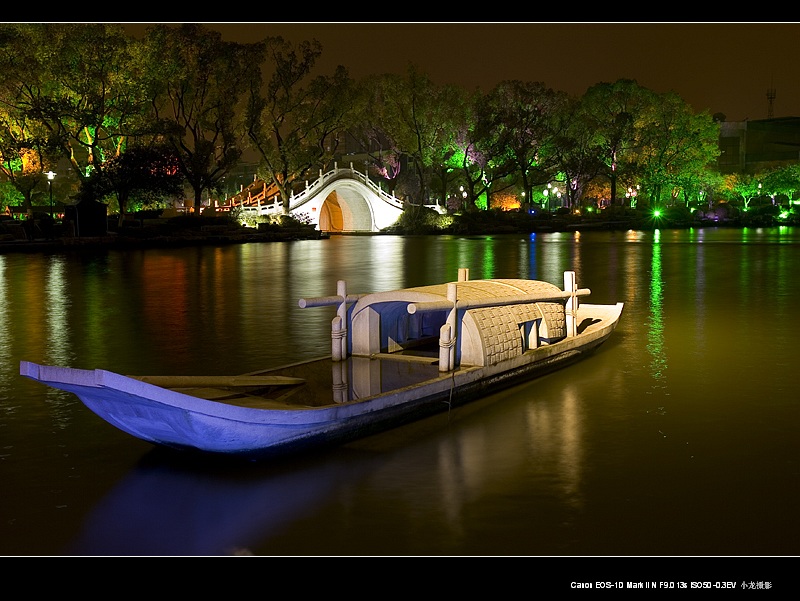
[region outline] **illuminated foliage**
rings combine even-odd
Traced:
[[[492,198],[492,207],[500,210],[507,211],[518,209],[521,207],[520,199],[517,195],[509,192],[495,194]]]
[[[431,184],[434,179],[441,181],[442,175],[448,172],[448,165],[457,149],[455,141],[458,132],[466,120],[467,108],[463,90],[453,86],[437,86],[425,75],[412,65],[404,76],[390,74],[369,78],[364,82],[362,90],[361,115],[373,110],[373,116],[369,119],[372,131],[380,131],[382,138],[388,141],[392,150],[405,156],[414,170],[414,196],[426,202],[430,201]],[[445,193],[444,186],[437,186],[439,195]]]
[[[353,97],[347,132],[358,145],[360,151],[369,156],[374,172],[384,179],[390,191],[394,192],[404,166],[402,151],[393,136],[394,128],[389,125],[391,121],[384,102],[387,89],[386,76],[367,76],[355,85],[355,93]]]
[[[619,197],[617,187],[621,176],[631,177],[628,172],[635,168],[634,154],[629,154],[638,144],[636,133],[636,117],[640,112],[642,106],[650,100],[651,91],[638,85],[635,80],[621,79],[611,84],[603,83],[590,87],[584,95],[581,105],[586,126],[594,134],[592,143],[604,165],[603,174],[609,181],[611,202],[616,202]]]
[[[40,24],[34,32],[39,64],[50,83],[46,98],[36,98],[31,113],[49,129],[60,134],[63,155],[69,159],[75,173],[79,179],[88,178],[94,170],[101,170],[104,161],[123,152],[128,136],[138,134],[149,105],[141,80],[132,76],[131,48],[135,43],[118,24]]]
[[[501,107],[504,100],[497,98],[503,94],[502,87],[497,87],[484,96],[477,92],[467,100],[465,117],[460,123],[452,156],[448,164],[458,169],[460,176],[459,194],[467,207],[489,208],[491,198],[514,183],[508,179],[515,169],[515,165],[508,151],[506,131],[502,125]]]
[[[56,163],[61,134],[35,118],[37,104],[51,89],[40,63],[42,58],[33,42],[37,29],[35,25],[21,24],[0,24],[0,172],[21,196],[23,204],[30,213],[33,207],[33,198],[46,180],[43,171]]]
[[[763,193],[767,194],[774,199],[777,197],[783,196],[789,201],[793,200],[800,187],[800,164],[792,164],[773,167],[761,175],[762,187]]]
[[[85,184],[80,197],[113,192],[123,214],[139,193],[127,194],[120,173],[102,173],[126,163],[120,160],[128,151],[169,143],[198,207],[204,192],[216,191],[249,146],[261,159],[260,175],[278,188],[286,211],[292,191],[340,158],[345,134],[357,142],[371,162],[371,170],[415,203],[446,202],[454,209],[507,208],[517,198],[541,205],[546,184],[558,185],[565,205],[577,209],[587,197],[593,204],[633,204],[632,190],[637,190],[636,201],[656,208],[711,206],[715,196],[734,199],[748,207],[756,197],[772,204],[794,199],[800,186],[798,166],[765,168],[757,176],[739,175],[722,179],[716,169],[719,125],[706,113],[697,114],[675,93],[658,94],[629,79],[595,85],[575,99],[537,82],[505,81],[486,93],[438,85],[414,65],[404,75],[375,75],[354,83],[342,66],[329,76],[311,77],[323,49],[316,40],[293,45],[276,36],[253,45],[224,42],[219,33],[198,24],[155,25],[141,41],[127,36],[121,25],[97,23],[0,23],[0,173],[21,195],[28,206],[48,188],[43,172],[54,168],[59,159],[68,160],[76,178]]]
[[[634,176],[649,193],[651,203],[662,203],[665,189],[673,191],[672,198],[683,192],[685,196],[685,204],[689,205],[689,196],[692,191],[701,187],[702,176],[709,165],[714,164],[719,154],[719,126],[708,113],[695,114],[689,105],[673,92],[659,95],[647,95],[648,103],[641,107],[636,122],[636,133],[638,144],[629,152],[630,162],[636,166]]]
[[[751,174],[731,174],[724,177],[724,188],[734,197],[740,198],[743,202],[744,210],[748,210],[753,199],[762,195],[759,178]]]
[[[504,176],[513,173],[518,178],[527,197],[532,198],[534,189],[552,180],[557,163],[557,156],[555,152],[555,142],[559,135],[559,117],[567,107],[568,97],[565,93],[555,91],[538,82],[503,81],[488,96],[487,101],[493,116],[490,123],[498,138],[492,146],[492,158],[499,165]]]
[[[554,165],[560,174],[556,179],[565,183],[564,187],[567,192],[568,207],[581,207],[585,196],[595,199],[610,199],[610,182],[606,184],[597,176],[605,173],[603,155],[597,143],[591,112],[586,110],[584,102],[591,104],[591,97],[584,96],[580,98],[570,98],[556,114],[557,124],[555,128],[556,135],[552,147]],[[540,189],[531,192],[530,198],[542,200]],[[601,193],[597,190],[601,187],[605,188]]]

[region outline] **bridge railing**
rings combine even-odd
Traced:
[[[320,169],[319,178],[312,183],[306,180],[306,189],[296,195],[293,191],[290,197],[289,210],[291,212],[296,210],[315,197],[319,191],[331,182],[343,178],[354,179],[361,182],[379,198],[393,208],[402,209],[406,208],[406,203],[393,195],[383,190],[380,185],[372,181],[367,174],[361,172],[354,168],[352,162],[349,168],[341,168],[334,162],[334,168],[325,173]],[[250,213],[260,215],[268,215],[281,214],[284,206],[280,200],[280,195],[276,194],[270,198],[266,198],[267,186],[263,185],[263,192],[256,202],[248,205],[241,200],[239,206],[244,213]],[[442,212],[444,208],[434,205],[422,205]],[[252,202],[252,196],[248,199]]]
[[[373,182],[367,175],[356,170],[351,163],[349,168],[339,168],[337,163],[334,163],[334,168],[324,174],[320,168],[320,177],[311,184],[306,180],[306,189],[296,195],[293,192],[289,204],[290,211],[296,210],[316,195],[318,191],[329,183],[345,176],[352,179],[356,179],[365,185],[377,195],[382,200],[391,206],[400,209],[404,207],[403,202],[391,194],[383,191],[381,187]]]

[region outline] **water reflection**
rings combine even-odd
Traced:
[[[0,360],[0,364],[6,364],[11,363],[11,349],[8,343],[10,332],[9,289],[8,277],[7,272],[8,266],[8,262],[5,256],[0,255]],[[6,397],[8,386],[10,374],[3,370],[0,373],[0,398]]]
[[[585,463],[582,392],[563,371],[559,376],[516,387],[445,413],[311,457],[275,462],[237,464],[229,461],[193,460],[165,451],[154,450],[87,513],[79,533],[65,552],[70,555],[228,555],[232,554],[369,555],[417,553],[426,547],[431,553],[475,552],[498,545],[513,553],[524,553],[540,544],[522,530],[500,538],[471,540],[476,508],[502,497],[499,510],[482,509],[485,528],[505,528],[513,514],[521,525],[534,521],[547,496],[554,494],[571,512],[582,508]],[[370,519],[360,508],[365,503],[386,522],[380,529],[355,536],[304,536],[308,521],[320,522],[333,501],[346,514],[359,513],[361,519]],[[600,371],[588,370],[589,379],[602,378]],[[545,526],[557,530],[564,527],[561,522]]]
[[[793,305],[800,292],[800,230],[708,228],[701,231],[595,232],[486,237],[334,237],[330,240],[128,252],[0,255],[0,475],[4,484],[0,545],[7,554],[117,554],[475,554],[522,555],[796,554],[800,538],[792,504],[799,485],[792,477],[797,452],[798,388],[792,365],[800,316]],[[307,311],[296,306],[298,297],[331,295],[342,278],[354,293],[452,280],[459,267],[470,267],[474,278],[527,276],[558,282],[573,264],[580,265],[579,284],[592,288],[591,302],[625,301],[625,313],[616,334],[588,361],[467,407],[305,461],[225,470],[156,461],[148,446],[109,427],[75,399],[18,377],[18,360],[64,361],[75,367],[102,367],[124,373],[242,373],[329,352],[332,310]],[[669,379],[670,407],[657,398]]]
[[[64,256],[53,256],[50,262],[48,271],[45,275],[45,304],[44,308],[47,336],[47,348],[52,350],[47,359],[57,365],[67,365],[71,361],[70,342],[72,334],[69,318],[71,303]]]
[[[526,412],[527,426],[530,432],[531,451],[536,452],[541,459],[550,459],[553,463],[547,467],[560,474],[558,485],[566,503],[575,508],[582,506],[581,489],[581,476],[584,468],[583,431],[581,413],[582,409],[578,393],[574,386],[568,383],[563,393],[560,406],[551,407],[550,404],[531,403]]]
[[[345,453],[332,454],[328,460],[316,462],[304,460],[291,461],[272,466],[195,460],[177,457],[168,452],[154,450],[102,500],[88,514],[79,534],[66,551],[66,555],[92,555],[143,556],[250,555],[253,547],[278,534],[293,522],[310,513],[334,494],[337,487],[351,485],[370,464],[370,459]]]
[[[663,309],[664,283],[662,274],[661,249],[661,230],[654,230],[650,276],[650,292],[649,303],[650,313],[648,321],[647,349],[651,356],[651,375],[657,381],[664,380],[667,364],[664,343],[664,324]]]

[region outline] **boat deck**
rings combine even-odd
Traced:
[[[272,375],[304,378],[305,384],[286,386],[273,386],[268,390],[253,390],[240,398],[228,398],[224,402],[251,407],[264,406],[264,401],[268,398],[270,407],[276,407],[276,403],[285,406],[318,407],[356,400],[414,385],[427,381],[450,376],[439,371],[438,360],[420,351],[406,351],[402,353],[382,354],[366,357],[349,357],[339,362],[334,362],[328,357],[315,360],[257,372],[248,375]]]
[[[278,376],[289,380],[296,379],[302,382],[261,386],[244,386],[208,388],[196,387],[169,387],[173,390],[205,399],[243,407],[270,409],[315,408],[350,402],[444,378],[451,378],[457,373],[478,368],[466,364],[448,372],[439,372],[438,344],[425,344],[391,353],[377,353],[370,356],[350,356],[340,361],[332,361],[330,356],[250,373],[244,376]],[[578,330],[583,331],[602,327],[614,312],[614,306],[593,306],[590,312],[583,308]],[[523,354],[538,353],[538,349],[532,349]]]

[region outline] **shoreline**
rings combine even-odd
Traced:
[[[295,232],[282,232],[192,235],[188,236],[175,235],[171,236],[139,237],[111,235],[79,238],[67,237],[50,239],[40,238],[32,240],[19,239],[7,241],[0,241],[0,254],[16,252],[54,252],[78,250],[109,249],[131,250],[143,248],[166,248],[218,244],[223,245],[269,242],[278,242],[325,238],[321,233],[315,231],[315,235],[299,235]]]
[[[783,224],[744,225],[736,223],[714,222],[685,225],[667,225],[660,227],[637,227],[633,224],[621,222],[594,222],[583,224],[572,224],[563,228],[542,227],[523,232],[515,228],[489,228],[466,231],[416,232],[339,232],[331,233],[316,231],[283,231],[232,233],[203,233],[195,232],[190,235],[124,236],[116,234],[92,237],[64,237],[51,239],[39,238],[32,240],[19,239],[0,241],[0,253],[55,252],[106,249],[131,250],[150,248],[173,248],[203,245],[223,245],[325,239],[335,235],[348,236],[383,235],[435,235],[468,236],[544,233],[592,231],[624,231],[631,230],[642,231],[707,228],[744,229],[748,227],[779,227]]]

